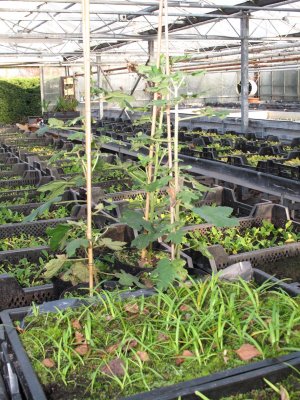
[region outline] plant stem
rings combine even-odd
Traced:
[[[179,133],[179,106],[178,102],[176,102],[174,108],[175,112],[174,131],[174,159],[173,163],[174,167],[174,183],[175,195],[177,199],[177,197],[180,190],[179,179],[179,172],[180,174],[179,167],[179,147],[178,143],[179,137],[178,139]],[[175,207],[175,222],[179,222],[180,218],[180,205],[177,201]],[[174,97],[177,98],[178,96],[178,87],[175,83],[174,88]],[[176,255],[177,259],[178,258],[180,257],[179,250],[179,246],[177,246]]]
[[[84,71],[85,77],[84,81],[85,93],[85,141],[86,149],[85,147],[86,155],[86,180],[87,202],[87,224],[86,235],[88,242],[88,247],[87,252],[88,256],[89,284],[90,295],[92,296],[94,288],[94,262],[93,255],[92,232],[92,168],[91,145],[92,140],[91,125],[91,108],[90,99],[91,95],[90,90],[90,29],[89,0],[82,0],[82,16],[84,51]]]
[[[162,24],[163,4],[163,0],[159,0],[159,5],[158,30],[157,43],[157,52],[156,65],[158,69],[160,66],[161,45],[162,31]],[[149,150],[149,163],[147,167],[148,184],[152,183],[152,172],[153,162],[152,162],[154,154],[154,145],[152,141]],[[151,134],[151,139],[153,139],[155,135],[158,109],[157,105],[153,105],[152,113]],[[144,217],[148,222],[150,211],[150,194],[148,191],[146,195],[145,213]],[[143,248],[141,256],[142,260],[146,258],[146,254],[147,250]],[[154,100],[158,100],[158,94],[156,91],[154,94]]]
[[[166,110],[167,132],[168,154],[168,158],[169,174],[173,177],[173,168],[172,145],[171,118],[170,111],[170,92],[169,90],[166,97],[167,101]],[[166,61],[165,72],[168,77],[170,77],[170,71],[169,48],[169,43],[168,20],[168,0],[164,0],[164,6],[165,28],[165,53]],[[173,186],[174,184],[173,179],[169,182],[169,189],[170,211],[170,222],[172,226],[175,221],[175,210],[176,198],[173,194],[174,190]],[[174,243],[171,243],[171,260],[175,259],[175,248]]]

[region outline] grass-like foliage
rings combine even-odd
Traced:
[[[167,292],[158,292],[155,296],[132,298],[122,302],[118,293],[105,293],[104,298],[99,296],[97,305],[59,311],[55,314],[40,315],[36,308],[34,315],[26,318],[25,329],[19,329],[22,341],[44,387],[49,399],[59,398],[59,394],[76,393],[77,398],[99,399],[116,399],[122,396],[149,390],[198,377],[221,370],[241,365],[245,347],[251,350],[249,360],[259,360],[300,349],[299,325],[300,321],[299,299],[293,299],[284,293],[272,291],[270,282],[258,287],[254,284],[241,281],[237,283],[220,282],[216,277],[202,281],[170,287]]]

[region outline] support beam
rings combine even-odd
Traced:
[[[151,63],[154,62],[155,52],[154,40],[149,40],[148,43],[148,56],[150,60]]]
[[[40,80],[40,85],[41,103],[42,112],[43,114],[46,110],[44,108],[45,95],[44,90],[44,83],[45,85],[44,78],[44,68],[42,65],[40,68],[39,66]]]
[[[249,85],[249,63],[248,65],[249,57],[249,45],[248,41],[249,33],[249,15],[246,13],[244,13],[240,20],[241,42],[241,127],[242,133],[247,133],[248,129],[249,121],[249,107],[248,103]]]
[[[103,83],[103,76],[102,71],[100,67],[101,63],[101,56],[97,55],[96,57],[97,71],[97,85],[98,87],[102,87]],[[102,119],[103,117],[103,102],[99,96],[99,119]]]

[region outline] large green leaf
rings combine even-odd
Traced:
[[[231,207],[226,207],[220,206],[216,207],[210,206],[204,206],[197,208],[193,208],[193,212],[194,212],[199,215],[209,223],[214,225],[218,227],[229,227],[238,225],[238,219],[234,217],[231,217],[233,210]]]
[[[65,124],[63,120],[61,120],[54,118],[50,118],[49,117],[48,122],[49,127],[54,128],[59,128],[64,127]]]
[[[192,207],[192,203],[199,199],[199,195],[197,195],[194,191],[187,189],[182,189],[177,195],[177,199],[181,201],[187,209]]]
[[[43,214],[45,211],[49,209],[54,202],[57,202],[61,200],[61,197],[59,196],[46,202],[37,208],[33,210],[32,210],[30,214],[24,218],[23,222],[30,222],[34,220],[39,216]]]
[[[86,264],[80,261],[75,261],[70,267],[64,274],[60,276],[61,279],[65,281],[71,281],[73,285],[75,285],[79,283],[85,283],[89,281],[89,270]]]
[[[65,125],[68,126],[73,126],[77,124],[79,122],[83,121],[85,118],[85,116],[81,116],[77,117],[71,120],[66,121]]]
[[[77,140],[84,140],[85,138],[85,133],[83,132],[75,132],[73,133],[68,136],[68,140],[74,141]]]
[[[60,180],[55,181],[49,182],[49,183],[39,187],[37,190],[40,192],[44,193],[49,192],[49,195],[48,195],[51,199],[56,198],[56,197],[61,195],[65,192],[66,188],[70,187],[70,183],[66,181]]]
[[[152,226],[150,222],[145,220],[143,214],[137,211],[131,210],[126,210],[123,214],[122,219],[121,217],[121,222],[128,224],[132,229],[139,230],[144,229],[148,230],[148,231],[152,229]]]
[[[175,232],[173,232],[169,233],[166,240],[167,242],[171,242],[178,245],[182,243],[182,240],[185,234],[187,233],[180,229]]]
[[[67,260],[66,259],[64,256],[61,256],[58,258],[53,259],[46,263],[44,267],[45,269],[44,276],[46,279],[50,279],[55,276],[56,276],[63,266]]]
[[[203,256],[209,258],[207,259],[212,259],[213,257],[211,253],[209,252],[207,244],[203,243],[197,242],[197,244],[194,248],[194,250],[201,252],[201,253]]]
[[[132,287],[132,286],[136,286],[140,288],[145,288],[145,285],[142,284],[137,277],[125,272],[124,270],[121,270],[120,274],[119,272],[115,273],[115,276],[119,279],[119,283],[123,286]]]
[[[163,99],[159,99],[161,100],[153,100],[150,104],[150,105],[154,105],[160,107],[161,107],[168,104],[168,101]]]
[[[150,244],[156,241],[161,235],[160,233],[146,233],[144,234],[139,234],[131,243],[132,247],[136,247],[136,248],[141,250],[147,248],[149,245]]]
[[[166,176],[161,178],[156,180],[156,181],[151,183],[147,185],[145,185],[145,190],[149,192],[153,192],[162,188],[166,186],[172,178],[171,176]]]
[[[82,262],[76,262],[72,265],[71,270],[73,275],[77,277],[77,279],[81,282],[88,282],[89,280],[89,271],[87,265]]]
[[[68,181],[64,180],[58,180],[52,181],[44,185],[40,186],[37,190],[44,193],[46,192],[50,192],[49,197],[50,195],[51,199],[56,197],[62,195],[67,188],[72,187],[78,187],[82,186],[83,182],[83,177],[79,175]]]
[[[46,232],[50,238],[50,249],[54,251],[60,248],[61,249],[63,248],[66,242],[67,236],[68,238],[68,233],[71,228],[71,226],[67,224],[60,224],[53,228],[48,228]]]
[[[185,261],[181,259],[171,260],[167,259],[163,259],[158,262],[157,267],[152,274],[156,281],[158,290],[164,290],[176,279],[182,280],[183,277],[186,276],[186,270],[184,269]]]
[[[40,128],[34,133],[38,136],[43,136],[49,129],[49,127],[48,126],[44,126]]]
[[[71,257],[75,255],[77,249],[82,248],[86,249],[88,246],[88,240],[84,238],[76,238],[68,243],[66,247],[66,252],[68,257]]]
[[[119,251],[123,249],[123,248],[126,244],[126,242],[118,241],[114,241],[110,238],[106,237],[108,238],[101,238],[99,244],[100,246],[104,246],[110,249],[115,251]]]

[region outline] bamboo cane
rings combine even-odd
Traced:
[[[171,110],[170,104],[167,104],[166,109],[167,131],[168,153],[168,165],[171,177],[173,177],[173,167],[172,144],[171,119],[170,109]],[[169,25],[168,16],[168,0],[164,0],[164,6],[165,36],[165,51],[166,65],[165,69],[166,75],[170,76],[170,71],[169,48],[169,34],[168,23]],[[170,204],[170,220],[171,224],[174,224],[176,217],[175,213],[176,193],[174,189],[174,183],[172,179],[169,186],[170,194],[169,192]],[[175,260],[175,245],[171,242],[171,258]],[[170,93],[169,91],[166,98],[169,103],[170,100]]]
[[[156,65],[158,69],[160,66],[161,47],[162,31],[163,4],[163,0],[159,0],[159,8],[158,25],[157,44],[157,48]],[[147,170],[147,176],[148,184],[152,183],[152,171],[153,165],[152,160],[154,153],[154,144],[151,142],[149,150],[149,157],[150,161]],[[153,105],[152,114],[151,134],[151,138],[155,138],[154,137],[156,130],[156,124],[157,120],[158,108],[156,105]],[[145,212],[144,214],[145,220],[149,221],[150,201],[150,193],[147,191],[146,196]],[[143,250],[141,255],[142,259],[145,259],[146,251],[147,250]],[[154,94],[154,100],[158,100],[158,94],[156,91]]]
[[[91,109],[90,76],[91,78],[90,69],[90,0],[82,0],[82,30],[84,50],[84,75],[85,79],[84,82],[85,104],[85,137],[86,165],[86,181],[87,203],[87,222],[86,237],[88,241],[88,258],[89,280],[89,287],[90,295],[93,295],[94,283],[94,262],[93,255],[92,232],[92,169],[91,144],[92,140],[91,125]]]

